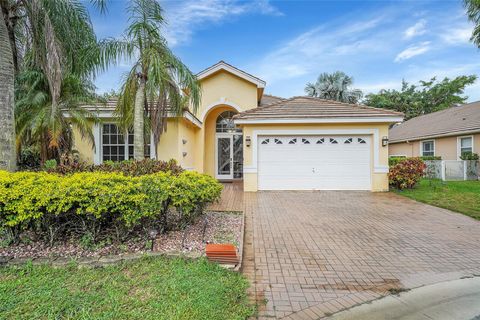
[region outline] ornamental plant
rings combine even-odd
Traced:
[[[192,213],[201,214],[206,206],[220,197],[222,186],[214,179],[207,175],[187,171],[176,174],[165,172],[136,176],[130,176],[117,172],[84,172],[67,175],[52,174],[45,172],[23,172],[11,173],[0,170],[0,228],[6,229],[17,238],[24,231],[32,232],[51,244],[67,235],[90,236],[94,242],[103,234],[114,229],[119,239],[135,229],[151,226],[161,227],[162,232],[168,232],[167,217],[170,211],[175,210],[182,214],[183,221],[190,221]]]
[[[176,175],[184,171],[183,170],[174,159],[168,161],[164,161],[151,159],[146,159],[142,160],[128,160],[117,162],[107,161],[99,165],[89,165],[84,163],[73,161],[69,161],[63,164],[57,165],[53,167],[47,168],[47,172],[54,173],[65,175],[81,172],[120,172],[129,176],[138,176],[156,173],[159,172],[170,172],[175,175]]]
[[[425,163],[419,158],[407,158],[390,167],[389,176],[389,184],[393,186],[398,189],[413,188],[424,175],[426,167]]]
[[[461,160],[471,160],[475,161],[479,160],[479,155],[477,153],[469,152],[463,152],[460,157]]]

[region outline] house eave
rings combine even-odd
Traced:
[[[256,85],[260,89],[264,89],[266,85],[266,82],[247,73],[239,69],[233,67],[226,63],[222,61],[202,71],[197,74],[197,79],[200,80],[205,78],[219,71],[224,70],[237,76],[243,79]]]
[[[89,111],[97,117],[101,119],[106,119],[113,118],[117,117],[114,112],[113,110],[104,110],[100,109],[96,108],[98,109],[93,109],[87,110]],[[203,124],[197,117],[190,112],[191,111],[185,110],[187,111],[184,111],[181,117],[182,117],[191,123],[199,128],[201,128]],[[167,114],[167,118],[176,118],[179,116],[172,112],[168,112]],[[64,117],[69,118],[71,117],[68,111],[64,111]]]
[[[233,122],[238,125],[259,124],[307,124],[311,123],[315,124],[330,123],[395,123],[400,122],[404,119],[401,117],[350,117],[352,118],[344,117],[338,117],[334,118],[292,118],[270,119],[237,119]]]
[[[475,129],[451,132],[439,134],[426,135],[413,137],[402,139],[394,140],[390,139],[389,144],[392,144],[405,143],[424,140],[429,139],[440,138],[465,135],[474,134],[480,133],[480,128]]]

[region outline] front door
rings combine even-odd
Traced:
[[[217,134],[216,139],[216,178],[220,180],[229,180],[233,179],[233,136],[229,134]]]
[[[243,174],[243,140],[241,134],[217,133],[216,137],[215,160],[215,177],[220,180],[229,180],[242,178]]]

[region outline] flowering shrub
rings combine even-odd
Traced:
[[[422,177],[424,174],[426,167],[425,163],[419,158],[407,158],[390,167],[389,176],[389,184],[392,185],[398,189],[413,188],[416,184]]]
[[[167,231],[167,216],[170,210],[175,208],[182,214],[189,215],[193,212],[202,213],[206,205],[220,197],[222,186],[212,177],[194,172],[183,172],[175,175],[170,172],[159,172],[154,174],[131,177],[120,173],[91,172],[77,173],[63,176],[44,172],[24,172],[10,173],[0,170],[0,228],[6,228],[17,235],[24,230],[32,231],[52,244],[57,239],[63,235],[76,234],[80,235],[89,234],[93,239],[106,230],[113,229],[127,233],[136,227],[159,226],[163,232]]]
[[[129,176],[137,176],[156,173],[159,172],[170,172],[175,175],[180,174],[183,170],[174,159],[168,161],[164,161],[149,159],[142,160],[128,160],[119,162],[107,161],[99,165],[90,165],[79,162],[70,162],[46,168],[49,173],[55,173],[64,175],[81,172],[120,172]]]

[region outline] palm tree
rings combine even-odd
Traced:
[[[2,13],[0,13],[0,100],[0,169],[6,169],[10,171],[14,171],[16,167],[15,131],[14,122],[14,63],[12,57],[12,49],[10,45],[9,34],[7,27],[6,19]],[[4,6],[3,0],[1,0],[2,7]]]
[[[26,145],[40,145],[40,158],[42,162],[52,158],[59,158],[71,150],[72,142],[72,124],[78,131],[94,145],[94,139],[91,127],[92,123],[97,121],[96,115],[81,107],[82,104],[94,103],[102,99],[95,94],[95,87],[91,81],[72,73],[65,74],[62,79],[62,86],[57,99],[58,108],[52,108],[52,97],[49,90],[48,79],[41,70],[27,69],[19,73],[17,79],[16,98],[16,118],[17,146]],[[57,133],[53,135],[52,128],[55,128]]]
[[[91,77],[105,66],[105,60],[100,57],[95,35],[86,8],[79,2],[75,0],[63,0],[59,1],[47,0],[0,0],[1,9],[7,19],[4,24],[7,28],[8,40],[1,43],[10,43],[10,49],[5,56],[13,62],[14,71],[8,70],[11,75],[15,74],[20,79],[19,84],[31,85],[30,89],[20,88],[16,93],[16,98],[22,102],[16,107],[22,118],[16,122],[23,123],[16,131],[21,134],[30,134],[33,129],[43,128],[40,141],[44,156],[59,153],[64,135],[67,131],[67,122],[63,115],[63,109],[67,109],[73,118],[76,113],[71,111],[73,99],[62,97],[67,86],[64,81],[70,82],[75,78],[81,83],[88,85]],[[41,124],[33,121],[38,119],[34,112],[39,110],[43,112]],[[105,10],[105,0],[93,1],[101,10]],[[10,132],[15,132],[15,126],[10,126]],[[10,109],[13,113],[13,94]],[[80,93],[77,97],[86,97]],[[24,122],[31,118],[31,123]],[[21,136],[17,141],[23,141]],[[30,113],[27,117],[24,113]],[[82,127],[79,131],[84,132]]]
[[[154,147],[157,147],[161,135],[165,129],[166,118],[168,112],[173,112],[178,115],[183,114],[189,100],[194,112],[197,112],[201,93],[200,86],[194,74],[171,52],[165,39],[161,33],[164,24],[163,11],[159,3],[154,0],[133,0],[128,9],[130,15],[129,24],[122,40],[111,39],[103,43],[103,60],[107,61],[114,57],[118,60],[135,57],[135,61],[131,70],[127,75],[121,90],[117,106],[117,111],[122,129],[134,129],[134,159],[144,159],[145,131],[152,130],[154,139]]]
[[[349,103],[357,103],[362,98],[363,94],[361,90],[357,89],[349,89],[353,83],[353,78],[340,71],[337,71],[331,74],[327,73],[321,73],[315,83],[306,83],[305,91],[309,96],[332,100]]]
[[[476,45],[480,48],[480,1],[476,0],[463,0],[464,5],[467,11],[467,18],[475,24],[472,34],[471,39],[474,43]]]

